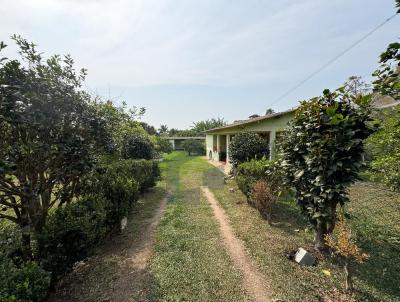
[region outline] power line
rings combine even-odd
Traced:
[[[397,14],[394,14],[383,22],[381,23],[352,44],[337,55],[331,59],[326,63],[317,69],[297,84],[291,88],[275,100],[266,107],[269,107],[273,105],[281,100],[296,90],[309,80],[326,68],[348,52],[353,48],[359,44],[378,30],[382,27],[387,23],[396,17]]]

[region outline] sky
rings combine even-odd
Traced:
[[[297,106],[299,101],[320,95],[325,88],[336,89],[350,76],[357,75],[371,81],[370,73],[378,67],[378,57],[388,44],[400,38],[400,14],[335,62],[292,93],[277,102],[279,97],[386,19],[395,13],[394,0],[279,0],[109,0],[3,0],[0,9],[0,40],[10,45],[4,52],[9,57],[16,57],[16,50],[9,38],[11,34],[19,34],[38,45],[39,50],[45,55],[60,54],[71,54],[79,68],[89,69],[85,88],[92,93],[119,103],[125,101],[129,107],[146,107],[146,113],[142,120],[158,127],[162,124],[181,129],[190,127],[193,122],[220,116],[229,122],[256,114],[264,114],[267,108],[282,111]]]

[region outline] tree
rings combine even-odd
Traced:
[[[53,56],[44,62],[35,45],[18,36],[12,36],[20,50],[20,54],[26,65],[17,60],[0,59],[0,202],[3,211],[0,215],[0,219],[7,219],[17,224],[22,232],[22,248],[25,260],[32,258],[31,241],[31,231],[40,232],[46,222],[49,211],[53,206],[68,203],[73,199],[80,177],[92,169],[97,155],[109,143],[109,136],[105,129],[105,121],[99,118],[99,112],[88,95],[80,87],[85,78],[86,70],[77,71],[73,68],[73,59],[69,56]]]
[[[370,170],[374,180],[381,181],[393,190],[400,191],[400,108],[398,107],[391,110],[382,111],[383,116],[381,122],[379,130],[368,138],[367,145],[369,153],[372,157],[371,168]]]
[[[168,133],[168,126],[166,125],[161,125],[158,131],[160,135],[167,135]]]
[[[343,88],[338,92],[332,93],[328,90],[324,91],[323,96],[309,101],[302,102],[284,135],[284,139],[281,146],[283,159],[282,164],[283,171],[286,176],[286,183],[292,190],[296,200],[302,211],[314,228],[315,232],[315,249],[326,250],[325,236],[334,230],[336,219],[336,209],[338,204],[342,205],[349,200],[347,194],[347,189],[349,185],[358,179],[358,174],[363,164],[364,145],[363,141],[373,132],[374,128],[370,123],[370,113],[367,105],[358,105],[353,102],[351,97],[343,94]]]
[[[141,134],[136,133],[125,138],[123,149],[123,154],[122,154],[125,159],[146,159],[148,160],[153,158],[155,154],[155,149],[149,138]]]
[[[374,85],[373,90],[383,95],[390,96],[396,100],[400,100],[400,43],[396,42],[397,43],[391,43],[387,48],[385,52],[380,55],[380,60],[381,66],[372,75],[377,78],[373,83]]]
[[[144,122],[142,122],[140,123],[144,130],[150,135],[156,135],[157,133],[157,131],[154,126],[152,126]]]
[[[229,153],[231,161],[233,168],[235,168],[240,164],[249,161],[253,159],[260,159],[264,157],[268,158],[269,154],[269,145],[267,141],[261,137],[256,133],[250,132],[243,132],[234,136],[229,146]]]
[[[188,139],[183,142],[182,146],[185,151],[189,153],[187,154],[190,156],[193,154],[204,154],[205,152],[205,147],[203,142],[199,140],[193,139]]]
[[[171,143],[168,139],[165,138],[160,136],[156,136],[154,142],[155,147],[155,151],[160,155],[162,154],[160,153],[170,153],[173,151],[173,147]]]
[[[213,119],[203,120],[205,121],[194,122],[191,128],[191,130],[195,132],[196,135],[204,135],[204,132],[208,130],[226,125],[226,121],[222,118],[211,118]]]
[[[266,111],[265,115],[270,115],[275,113],[276,112],[272,109],[270,108],[269,107]]]
[[[99,100],[95,105],[99,113],[101,120],[105,121],[105,125],[108,133],[110,133],[110,141],[107,149],[107,153],[115,158],[119,158],[123,157],[124,148],[127,138],[131,136],[140,135],[147,137],[149,136],[143,128],[138,120],[144,113],[144,108],[139,108],[135,107],[128,109],[124,101],[120,107],[116,105],[111,101],[103,101]]]
[[[350,76],[343,86],[346,93],[356,98],[361,97],[369,93],[371,88],[370,89],[370,85],[363,81],[361,77],[359,76]]]

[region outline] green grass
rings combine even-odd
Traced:
[[[279,223],[273,226],[268,225],[255,209],[248,206],[244,197],[238,190],[234,193],[229,193],[229,188],[236,187],[234,181],[224,185],[222,181],[223,174],[215,170],[209,176],[208,181],[212,190],[230,218],[237,236],[243,240],[249,252],[267,278],[271,280],[272,286],[275,296],[286,301],[316,301],[334,292],[344,292],[343,284],[344,276],[341,268],[331,260],[320,259],[318,266],[309,268],[303,268],[285,258],[285,252],[293,250],[299,247],[312,248],[313,235],[297,208],[294,202],[287,200],[279,201],[274,210],[274,220]],[[358,237],[361,248],[371,256],[365,264],[357,265],[355,275],[356,299],[360,301],[400,301],[400,229],[399,225],[400,215],[400,194],[389,192],[385,189],[363,183],[359,183],[353,186],[350,191],[351,203],[347,206],[353,217],[351,221],[352,228]],[[321,270],[329,270],[333,276],[328,277],[323,274]]]
[[[155,283],[152,287],[154,291],[154,299],[158,301],[247,301],[248,299],[241,285],[241,275],[233,267],[230,259],[225,251],[220,239],[219,230],[211,209],[200,191],[200,187],[204,182],[204,172],[211,168],[205,160],[199,157],[188,157],[182,152],[175,152],[166,157],[162,165],[163,176],[172,195],[167,207],[165,215],[160,224],[156,236],[156,245],[151,265]]]

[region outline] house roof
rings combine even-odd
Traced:
[[[196,139],[200,140],[201,139],[205,139],[205,137],[204,136],[198,137],[181,137],[177,136],[175,137],[165,137],[166,139],[173,140],[181,140]]]
[[[282,112],[276,113],[271,114],[254,118],[251,118],[246,120],[242,120],[236,121],[230,124],[223,126],[207,130],[205,133],[211,133],[216,131],[228,129],[233,128],[238,126],[250,124],[266,120],[278,117],[294,112],[297,108],[293,108]]]

